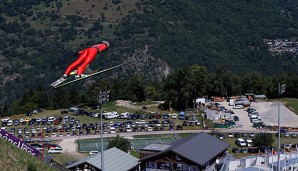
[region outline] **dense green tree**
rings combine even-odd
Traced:
[[[31,101],[35,103],[37,106],[37,108],[33,108],[33,109],[42,108],[47,108],[49,105],[50,100],[49,99],[48,95],[44,88],[41,86],[39,86],[30,99],[31,99]]]
[[[70,103],[71,105],[75,105],[78,104],[79,100],[79,96],[78,91],[75,86],[72,86],[69,93],[69,97]]]
[[[274,138],[273,140],[272,134],[268,133],[260,133],[256,135],[252,140],[255,147],[271,146],[272,146],[273,142],[274,144]]]
[[[56,89],[58,90],[55,90],[53,97],[51,101],[52,101],[52,105],[54,109],[58,109],[67,108],[69,107],[69,99],[65,91],[66,90],[60,89]]]
[[[125,152],[128,152],[129,148],[130,150],[131,145],[130,141],[127,139],[119,136],[121,135],[117,134],[117,136],[111,140],[109,140],[109,143],[107,148],[109,149],[115,147]]]

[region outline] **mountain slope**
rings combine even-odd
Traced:
[[[49,88],[49,84],[62,75],[67,65],[76,59],[72,54],[101,40],[105,39],[110,41],[111,47],[109,51],[100,55],[89,67],[90,72],[118,64],[123,61],[131,61],[131,64],[121,70],[106,74],[101,77],[125,78],[135,73],[161,79],[174,69],[196,64],[206,66],[209,71],[215,71],[219,69],[224,69],[236,72],[248,72],[255,71],[268,75],[272,75],[284,72],[298,73],[298,63],[296,55],[281,48],[282,53],[277,55],[271,53],[265,40],[289,39],[294,41],[297,36],[298,20],[297,1],[280,0],[276,1],[267,0],[260,2],[222,0],[221,2],[215,1],[173,0],[169,1],[151,0],[112,0],[60,1],[34,0],[22,1],[4,1],[0,7],[0,55],[1,101],[9,102],[14,99],[19,97],[25,92],[40,85]]]
[[[42,161],[20,149],[9,143],[1,138],[0,139],[0,145],[1,143],[0,154],[1,158],[0,162],[0,166],[1,170],[10,171],[20,170],[24,171],[30,168],[33,169],[47,171],[55,171],[44,163]]]

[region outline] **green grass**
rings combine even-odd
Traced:
[[[45,164],[44,162],[20,149],[4,140],[0,138],[0,145],[1,143],[0,154],[1,158],[0,163],[1,170],[9,171],[22,170],[27,170],[28,165],[33,165],[34,168],[35,166],[37,170],[49,171],[53,171],[56,170],[52,168]]]
[[[139,159],[140,159],[140,155],[139,152],[132,150],[130,150],[130,154],[135,157]]]
[[[280,100],[285,104],[285,106],[293,112],[298,115],[298,99],[292,98],[284,98]]]

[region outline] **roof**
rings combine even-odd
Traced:
[[[138,165],[138,159],[131,155],[127,153],[122,151],[115,147],[112,148],[104,151],[104,170],[109,170],[118,171],[129,170],[133,168]],[[78,161],[66,167],[67,169],[74,167],[83,163],[87,163],[101,170],[101,153],[97,153],[97,154],[90,156],[84,159]]]
[[[147,146],[141,149],[141,150],[152,151],[162,151],[170,147],[172,145],[164,144],[151,144]]]
[[[174,142],[170,147],[163,151],[154,154],[144,158],[140,160],[142,161],[147,160],[158,156],[169,152],[173,152],[197,164],[202,165],[203,165],[211,159],[215,157],[224,151],[230,146],[229,144],[203,132],[200,132],[202,133],[192,135]]]

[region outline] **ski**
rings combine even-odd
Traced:
[[[86,77],[80,78],[70,81],[60,84],[59,84],[55,86],[53,86],[54,89],[68,85],[81,80],[97,75],[101,73],[107,72],[108,71],[119,67],[127,63],[128,62],[124,62],[124,63],[108,68],[104,70],[99,71],[88,75]]]

